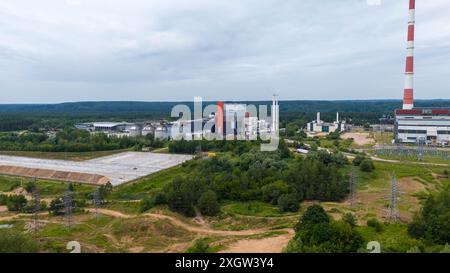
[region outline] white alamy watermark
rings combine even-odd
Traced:
[[[180,104],[173,107],[171,113],[171,118],[180,118],[171,124],[169,130],[171,140],[188,140],[186,141],[199,140],[251,141],[260,140],[266,143],[261,143],[261,151],[274,151],[278,149],[279,143],[279,108],[277,96],[274,96],[271,111],[269,116],[267,105],[259,105],[236,103],[225,103],[220,102],[204,106],[202,97],[195,97],[193,105],[193,114],[190,107],[185,104]]]

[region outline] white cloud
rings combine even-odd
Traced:
[[[39,1],[2,0],[0,6],[0,101],[52,101],[101,99],[176,100],[190,99],[196,95],[201,95],[208,99],[263,99],[276,89],[282,98],[292,99],[353,98],[401,98],[402,76],[406,44],[407,1],[383,1],[381,6],[369,6],[365,0],[284,0],[171,0],[127,1],[113,0],[67,1],[43,0]],[[450,54],[449,20],[450,3],[445,0],[427,0],[417,4],[417,97],[448,97],[448,77],[442,77],[442,71],[450,71],[449,58],[438,58]]]
[[[66,0],[66,4],[70,6],[77,6],[81,5],[81,1],[79,0]]]

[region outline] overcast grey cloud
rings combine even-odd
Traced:
[[[195,96],[202,96],[206,99],[247,100],[268,99],[275,90],[282,99],[349,99],[402,98],[408,0],[382,0],[379,6],[368,5],[366,0],[131,0],[124,1],[112,0],[1,0],[0,5],[0,103],[81,101],[86,100],[190,100]],[[421,98],[450,98],[450,0],[417,0],[416,63],[416,97]]]

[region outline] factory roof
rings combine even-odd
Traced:
[[[435,115],[450,116],[450,109],[448,108],[415,108],[413,109],[407,110],[403,109],[399,109],[395,110],[395,114],[398,115]]]
[[[95,127],[114,127],[122,125],[126,125],[130,123],[122,122],[94,122],[93,125]]]

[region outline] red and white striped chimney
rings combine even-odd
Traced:
[[[405,82],[403,102],[403,109],[408,110],[414,108],[414,91],[413,93],[414,87],[414,46],[415,24],[415,0],[409,0],[409,12],[408,33],[407,38],[408,42],[406,62],[405,77]]]

